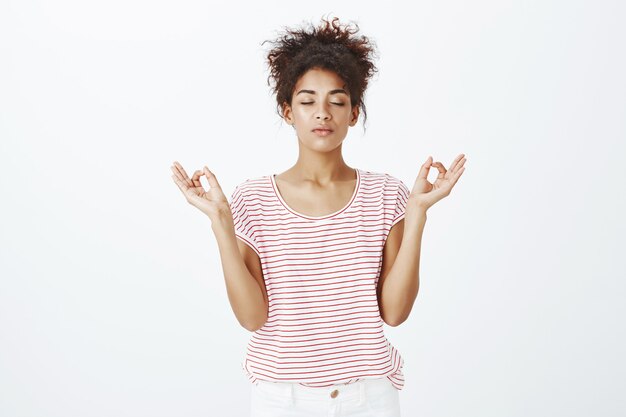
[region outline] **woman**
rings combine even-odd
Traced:
[[[365,115],[363,96],[369,79],[376,69],[371,59],[374,49],[369,38],[354,36],[359,28],[343,27],[336,18],[313,29],[287,29],[267,56],[280,116],[295,129],[300,153],[293,167],[280,174],[249,179],[236,187],[229,203],[213,173],[205,166],[190,178],[178,162],[174,162],[172,177],[188,201],[210,217],[219,248],[229,300],[240,325],[252,332],[243,367],[252,384],[251,416],[400,416],[399,393],[404,384],[401,355],[383,334],[383,322],[396,327],[407,319],[418,293],[420,245],[428,208],[449,194],[463,172],[466,159],[461,153],[447,169],[430,157],[422,165],[411,191],[397,177],[347,166],[342,156],[342,143],[350,127],[356,125],[361,109]],[[433,185],[426,180],[431,166],[440,172]],[[199,180],[204,174],[211,188],[205,191]]]

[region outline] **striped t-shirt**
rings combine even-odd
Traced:
[[[410,191],[402,181],[388,174],[356,169],[357,177],[356,186],[350,201],[341,209],[331,214],[315,217],[302,214],[290,208],[280,195],[273,174],[247,180],[235,187],[230,202],[237,237],[249,245],[259,256],[269,301],[268,319],[263,327],[252,333],[242,366],[251,383],[261,380],[280,382],[296,382],[306,386],[319,387],[352,382],[367,378],[387,377],[399,391],[404,386],[403,359],[384,334],[377,300],[376,287],[381,270],[383,247],[391,227],[403,218]]]

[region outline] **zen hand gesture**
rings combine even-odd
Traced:
[[[171,168],[174,174],[172,178],[183,194],[188,202],[209,216],[212,223],[218,219],[229,218],[232,222],[232,215],[228,201],[221,188],[215,175],[205,166],[202,171],[200,170],[195,171],[191,180],[181,165],[176,160]],[[200,181],[200,177],[205,175],[209,183],[209,190],[205,190]]]
[[[441,162],[432,162],[431,155],[422,166],[413,187],[413,189],[409,197],[409,204],[413,204],[425,211],[441,199],[449,195],[452,189],[464,171],[464,164],[466,159],[464,154],[460,154],[452,163],[448,171]],[[427,178],[431,166],[435,167],[440,171],[434,183],[430,183]]]

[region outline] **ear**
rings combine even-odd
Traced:
[[[292,116],[292,111],[291,107],[287,102],[283,102],[282,107],[282,111],[284,120],[289,124],[293,124],[294,122]]]
[[[351,115],[351,119],[349,125],[351,126],[353,126],[358,122],[358,118],[360,113],[359,105],[355,105],[352,110]]]

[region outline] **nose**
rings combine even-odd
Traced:
[[[323,102],[320,107],[317,110],[316,115],[316,119],[321,120],[319,119],[325,120],[330,119],[330,113],[327,111],[326,106]]]

